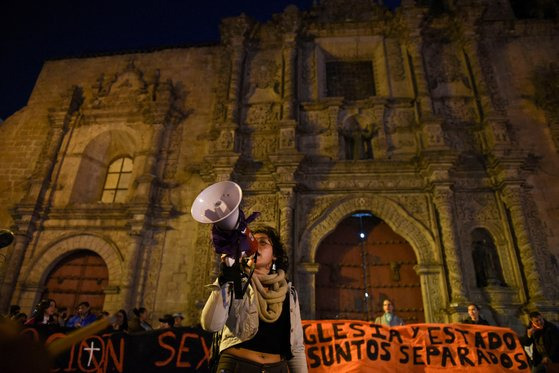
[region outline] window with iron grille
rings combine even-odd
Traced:
[[[373,67],[371,61],[332,61],[326,63],[327,97],[343,97],[349,100],[355,100],[364,99],[375,95],[374,79],[373,74]]]
[[[105,182],[101,199],[101,202],[106,203],[113,203],[115,202],[120,203],[125,202],[125,198],[128,192],[132,174],[133,162],[131,158],[125,157],[124,158],[120,158],[112,162],[109,166]]]

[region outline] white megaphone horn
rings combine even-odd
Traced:
[[[191,213],[194,219],[200,223],[215,224],[222,230],[232,230],[236,228],[239,218],[239,206],[242,199],[242,190],[239,185],[231,181],[223,181],[211,185],[206,188],[197,196],[192,205],[191,209]]]

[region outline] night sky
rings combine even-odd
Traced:
[[[203,1],[175,0],[3,0],[0,5],[0,118],[5,119],[25,106],[41,68],[45,60],[107,53],[143,50],[154,48],[219,42],[219,21],[225,17],[239,16],[242,12],[259,21],[268,21],[272,14],[282,12],[288,4],[294,4],[304,11],[311,8],[314,0],[209,0]],[[392,7],[400,1],[397,0],[384,1]]]

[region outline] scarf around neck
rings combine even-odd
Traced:
[[[284,270],[279,269],[277,273],[265,275],[253,275],[251,279],[251,283],[255,291],[259,315],[261,320],[268,323],[276,322],[281,313],[283,302],[287,293],[288,288]]]

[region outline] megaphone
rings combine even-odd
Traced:
[[[222,181],[209,186],[199,193],[192,205],[191,210],[192,217],[197,221],[201,223],[212,224],[216,224],[220,229],[228,231],[236,228],[239,220],[239,206],[242,199],[242,190],[239,185],[231,181]]]
[[[8,246],[12,243],[14,239],[14,235],[10,230],[6,230],[2,229],[1,231],[0,229],[0,248],[2,248]]]

